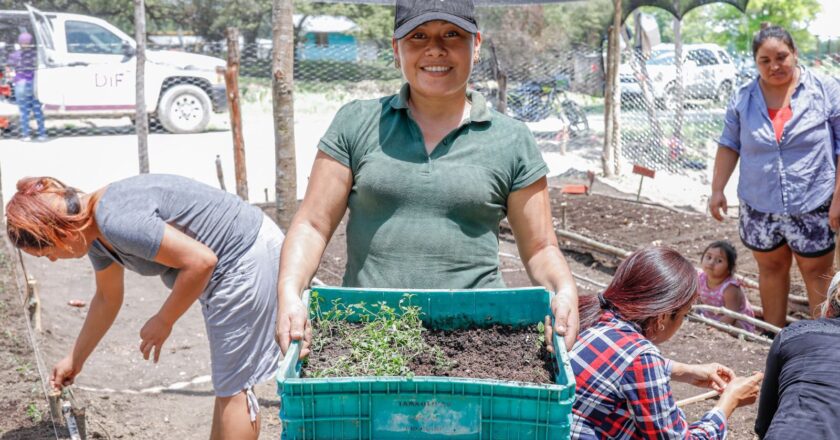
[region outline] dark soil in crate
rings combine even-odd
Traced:
[[[538,383],[554,383],[555,362],[540,341],[540,334],[536,326],[516,328],[496,325],[491,327],[449,331],[435,330],[424,331],[423,338],[430,348],[412,359],[409,364],[410,371],[416,376],[463,377],[481,379],[491,379]],[[343,344],[330,344],[317,353],[311,354],[303,371],[303,377],[312,376],[306,373],[322,370],[330,365],[330,360],[348,354],[348,348]],[[441,362],[440,354],[446,358]]]
[[[416,376],[444,376],[489,379],[498,379],[537,383],[554,383],[555,361],[538,338],[539,334],[536,326],[521,328],[512,328],[508,326],[493,326],[488,328],[453,331],[431,330],[423,335],[429,345],[439,347],[448,358],[450,364],[441,366],[427,353],[414,359],[410,367]]]

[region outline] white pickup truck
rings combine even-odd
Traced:
[[[76,118],[133,117],[135,112],[136,42],[129,36],[104,20],[78,14],[42,12],[28,6],[26,11],[0,11],[0,35],[6,57],[11,51],[22,29],[34,35],[38,49],[38,69],[36,73],[36,96],[43,104],[46,117]],[[203,55],[172,51],[147,50],[145,72],[145,101],[150,117],[157,119],[164,129],[172,133],[193,133],[205,130],[213,112],[220,113],[227,110],[223,70],[225,66],[225,60]]]

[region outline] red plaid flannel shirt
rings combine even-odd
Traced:
[[[726,423],[723,413],[717,408],[707,412],[698,422],[687,424],[684,413],[676,406],[670,387],[671,362],[663,358],[654,344],[645,338],[634,324],[624,321],[611,312],[604,312],[599,321],[581,333],[570,354],[572,368],[576,377],[576,399],[573,410],[572,439],[725,439]]]

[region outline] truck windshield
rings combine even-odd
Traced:
[[[123,41],[116,35],[104,28],[96,24],[78,21],[67,21],[65,24],[65,29],[67,41],[67,52],[72,53],[95,54],[122,54],[123,50]]]

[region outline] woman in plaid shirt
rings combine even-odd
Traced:
[[[570,356],[577,383],[576,399],[573,410],[572,439],[724,439],[726,432],[726,420],[737,407],[753,403],[757,396],[762,377],[761,372],[746,378],[736,378],[732,370],[720,364],[688,365],[664,359],[655,344],[666,342],[678,329],[696,298],[698,285],[696,272],[690,263],[676,251],[661,247],[649,247],[631,254],[618,268],[611,284],[598,296],[581,296],[579,309],[581,332]],[[671,379],[713,389],[722,393],[718,403],[697,422],[688,424],[682,411],[676,406],[670,387]]]

